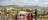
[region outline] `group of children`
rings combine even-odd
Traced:
[[[29,13],[25,15],[23,14],[17,15],[15,16],[15,20],[33,20],[33,16],[32,13]]]

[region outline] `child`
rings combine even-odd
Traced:
[[[18,20],[24,20],[25,19],[25,15],[21,14],[18,16]]]
[[[27,16],[27,20],[34,20],[31,18],[33,18],[32,14],[29,13]]]

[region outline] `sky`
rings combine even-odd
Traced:
[[[48,7],[48,0],[0,0],[0,5],[29,5],[36,6],[37,5],[43,7]]]

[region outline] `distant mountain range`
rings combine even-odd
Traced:
[[[34,8],[44,8],[46,7],[35,6],[30,6],[26,5],[22,6],[18,5],[10,5],[4,6],[0,5],[0,7],[23,7]],[[48,8],[47,6],[46,8]]]

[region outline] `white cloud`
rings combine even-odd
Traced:
[[[2,2],[1,0],[0,6],[1,4],[4,5],[17,5],[15,4],[24,5],[38,5],[43,6],[48,5],[48,0],[3,0]]]
[[[19,0],[18,2],[26,3],[28,0]]]
[[[46,2],[48,2],[48,0],[43,0]]]
[[[35,2],[40,0],[34,0]]]
[[[48,2],[43,3],[46,4],[48,4]]]

